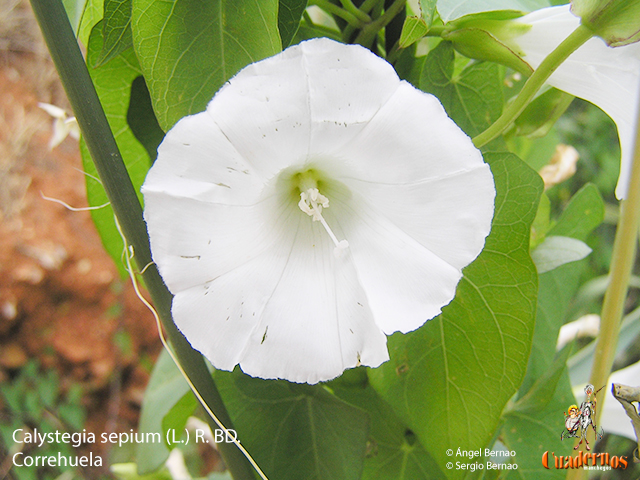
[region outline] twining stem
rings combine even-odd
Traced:
[[[326,12],[341,18],[347,22],[350,25],[356,28],[360,28],[364,25],[363,21],[352,13],[334,4],[327,0],[311,0],[308,5],[315,5],[321,8]]]
[[[590,383],[597,389],[607,384],[614,360],[622,317],[632,269],[636,256],[639,223],[640,217],[640,95],[637,109],[636,130],[632,168],[628,186],[627,197],[621,202],[609,276],[609,283],[605,293],[601,315],[600,334],[597,339],[590,378]],[[583,469],[576,469],[567,474],[567,480],[578,480],[586,477]],[[596,425],[599,425],[599,421],[603,407],[604,395],[597,401],[596,416]]]
[[[363,13],[369,14],[377,5],[381,5],[384,4],[384,0],[365,0],[359,8]]]
[[[395,0],[391,6],[378,18],[370,23],[364,26],[356,38],[354,42],[368,48],[379,31],[392,21],[402,10],[405,6],[407,0]]]
[[[361,20],[362,22],[367,23],[371,21],[371,19],[368,14],[362,11],[357,7],[355,5],[351,0],[340,0],[341,3],[344,9],[352,14],[357,18]]]
[[[145,266],[143,276],[148,290],[175,352],[190,380],[212,410],[227,428],[234,428],[217,389],[201,355],[195,351],[176,327],[171,316],[172,295],[165,286],[151,257],[148,234],[143,219],[142,209],[101,105],[61,0],[31,0],[33,9],[69,100],[114,212],[128,244],[132,246],[137,265]],[[221,443],[218,448],[235,480],[255,480],[252,466],[243,455],[233,444]],[[210,418],[211,429],[219,428],[217,424]]]
[[[593,31],[581,25],[572,32],[562,43],[545,58],[527,81],[513,102],[507,107],[499,118],[488,128],[473,139],[475,146],[480,148],[503,133],[511,125],[527,106],[552,73],[576,50],[594,35]]]

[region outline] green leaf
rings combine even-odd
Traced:
[[[216,371],[215,380],[238,432],[238,437],[268,477],[280,480],[360,480],[368,431],[368,421],[364,413],[337,398],[320,385],[293,384],[285,381],[267,381],[250,377],[237,370],[232,373]]]
[[[557,355],[549,369],[540,377],[536,381],[527,394],[518,399],[508,410],[506,414],[522,413],[535,414],[540,410],[544,409],[550,402],[560,382],[561,376],[566,373],[566,363],[574,344],[569,344]]]
[[[178,403],[189,390],[189,386],[166,350],[163,350],[160,355],[152,372],[143,401],[138,431],[144,434],[159,434],[161,438],[160,442],[148,442],[136,444],[136,461],[139,473],[144,474],[154,471],[164,464],[169,455],[169,451],[164,441],[164,435],[162,425],[163,419],[176,403]]]
[[[394,409],[450,478],[461,478],[465,472],[443,468],[451,458],[444,453],[448,447],[470,450],[486,447],[497,427],[503,407],[516,391],[524,375],[533,334],[537,287],[537,273],[529,255],[529,229],[535,215],[542,184],[539,176],[512,154],[484,154],[493,172],[497,192],[492,230],[479,257],[465,269],[454,300],[444,308],[442,314],[416,331],[405,335],[395,334],[389,338],[390,361],[369,372],[372,386]]]
[[[133,50],[128,50],[101,67],[89,69],[93,81],[121,154],[139,198],[142,203],[142,196],[139,192],[151,163],[148,153],[133,134],[127,122],[127,114],[129,107],[132,82],[141,74]],[[124,244],[115,224],[113,210],[108,206],[90,212],[106,250],[113,258],[123,278],[127,276],[122,260],[124,249]],[[85,171],[91,176],[87,176],[87,194],[90,205],[97,206],[106,204],[108,200],[103,187],[97,179],[97,172],[85,144],[81,141],[81,150]],[[87,60],[89,65],[94,64],[102,51],[102,25],[98,24],[94,27],[88,46]]]
[[[405,18],[399,42],[399,48],[405,48],[411,45],[426,35],[429,29],[427,25],[423,19],[413,16],[409,16]]]
[[[118,463],[110,466],[110,470],[118,480],[173,480],[173,477],[169,471],[165,469],[146,475],[139,475],[137,467],[135,463]]]
[[[565,456],[573,453],[573,442],[569,439],[561,440],[561,434],[564,428],[564,419],[563,412],[566,412],[569,406],[576,402],[571,391],[566,370],[562,374],[553,395],[545,407],[523,411],[513,411],[506,416],[501,437],[508,449],[517,451],[515,461],[518,465],[518,469],[510,471],[505,480],[562,480],[566,478],[567,471],[553,468],[553,459],[552,452],[559,456]],[[550,469],[546,469],[542,464],[542,457],[545,451],[549,452]]]
[[[532,258],[538,270],[539,275],[552,270],[562,265],[583,259],[591,253],[591,248],[582,241],[570,237],[558,236],[547,236],[542,243],[535,248],[531,253]]]
[[[338,397],[357,407],[363,409],[368,413],[371,425],[363,471],[362,480],[433,480],[446,478],[438,466],[413,433],[395,414],[390,406],[369,386],[355,386],[335,385],[331,384],[331,388]],[[352,371],[347,371],[342,377],[348,376]]]
[[[279,0],[278,21],[278,27],[282,44],[282,48],[288,47],[292,42],[298,30],[303,13],[307,6],[308,0]]]
[[[421,12],[421,16],[424,21],[429,29],[431,26],[433,21],[436,14],[437,0],[419,0],[419,5]]]
[[[466,0],[439,0],[437,3],[438,12],[445,23],[465,15],[484,12],[503,10],[508,10],[526,13],[546,7],[551,6],[547,0],[476,0],[472,1]]]
[[[473,137],[485,130],[500,116],[504,100],[501,75],[499,66],[488,62],[472,63],[467,66],[458,74],[454,75],[455,59],[454,49],[450,42],[441,42],[435,49],[430,52],[423,67],[419,84],[419,88],[438,97],[448,114],[469,136]]]
[[[552,235],[560,235],[574,238],[585,241],[590,233],[603,222],[605,210],[604,203],[597,187],[592,184],[587,184],[578,191],[571,200],[549,233]]]
[[[102,20],[104,9],[104,0],[87,0],[84,7],[77,33],[78,38],[84,45],[88,45],[91,33],[95,25]]]
[[[88,0],[63,0],[63,4],[72,27],[73,31],[77,34],[85,7]]]
[[[575,97],[560,90],[554,88],[550,88],[536,97],[525,109],[515,121],[515,134],[528,136],[532,138],[539,138],[545,136],[550,130],[558,119],[567,109]]]
[[[277,25],[278,19],[278,0],[223,0],[204,2],[197,0],[178,0],[170,2],[159,0],[139,0],[133,3],[132,16],[132,25],[134,47],[145,77],[160,126],[167,132],[181,117],[202,111],[222,85],[242,68],[249,64],[277,53],[282,49]]]
[[[173,430],[175,433],[177,439],[181,434],[183,432],[188,419],[194,412],[199,403],[190,389],[182,398],[175,403],[162,419],[162,436],[163,440],[169,449],[174,448],[167,443],[166,432]]]
[[[310,25],[303,21],[300,26],[292,43],[296,44],[308,39],[325,37],[342,43],[341,33],[337,30],[334,30],[321,25]]]
[[[539,286],[537,316],[532,349],[525,379],[520,390],[521,395],[525,394],[537,379],[541,377],[551,366],[556,350],[556,344],[560,328],[565,323],[568,307],[578,288],[578,281],[584,268],[584,261],[564,265],[552,271],[540,275]],[[574,195],[555,225],[549,231],[549,235],[560,235],[585,241],[589,233],[601,223],[604,217],[604,205],[597,188],[589,183]]]
[[[552,226],[550,219],[550,207],[551,209],[550,201],[545,192],[541,196],[537,211],[531,229],[530,248],[533,249],[543,242],[549,230]]]
[[[571,383],[575,385],[587,383],[589,380],[595,354],[596,341],[594,340],[571,357],[567,363],[568,365]],[[637,338],[640,334],[640,308],[637,308],[624,317],[620,327],[618,344],[617,344],[614,358],[620,358],[621,355],[628,355],[629,349],[634,348],[634,344]]]
[[[102,65],[126,50],[133,46],[131,27],[131,18],[132,0],[105,0],[104,6],[103,27],[103,38],[104,40],[102,52],[97,62],[97,66]]]

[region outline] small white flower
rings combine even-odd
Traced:
[[[620,200],[626,197],[628,180],[631,168],[640,84],[640,42],[621,47],[609,48],[601,38],[593,37],[571,55],[551,76],[548,81],[550,85],[595,104],[611,117],[616,123],[622,152],[620,175],[615,194]],[[572,14],[569,5],[540,9],[517,20],[532,27],[515,41],[525,54],[524,59],[533,69],[537,68],[545,57],[552,51],[574,30],[580,25],[580,19]]]
[[[72,116],[70,118],[64,109],[51,104],[43,103],[38,103],[38,106],[54,118],[52,129],[53,129],[53,134],[49,143],[49,149],[51,150],[61,144],[68,135],[77,140],[80,136],[80,130],[76,118]]]
[[[142,189],[154,260],[174,297],[172,311],[176,323],[187,339],[219,369],[230,370],[238,363],[248,375],[312,383],[337,377],[344,369],[360,365],[377,366],[388,359],[385,334],[415,330],[453,299],[462,268],[477,257],[490,230],[495,192],[490,170],[468,137],[448,118],[437,99],[400,80],[390,65],[362,47],[345,45],[326,39],[316,39],[294,46],[277,55],[244,68],[217,93],[204,112],[181,119],[167,135]]]

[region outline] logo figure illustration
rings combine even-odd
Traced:
[[[590,425],[594,432],[596,440],[601,439],[604,433],[603,429],[598,433],[595,420],[596,398],[597,393],[605,387],[601,387],[598,391],[594,393],[594,388],[592,384],[587,384],[584,390],[586,398],[581,404],[579,410],[576,405],[571,405],[565,415],[565,428],[561,435],[561,440],[564,440],[565,436],[575,438],[580,437],[580,442],[573,448],[577,450],[584,440],[586,444],[586,448],[589,452],[590,448],[587,438],[587,432]],[[581,429],[580,435],[577,432]]]

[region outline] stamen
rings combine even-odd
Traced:
[[[298,204],[299,208],[305,213],[312,217],[314,221],[320,221],[334,243],[336,247],[334,250],[334,255],[338,258],[341,254],[349,245],[346,240],[338,241],[338,240],[321,213],[323,208],[329,208],[329,202],[328,198],[321,194],[317,188],[310,188],[300,193],[301,199]]]

